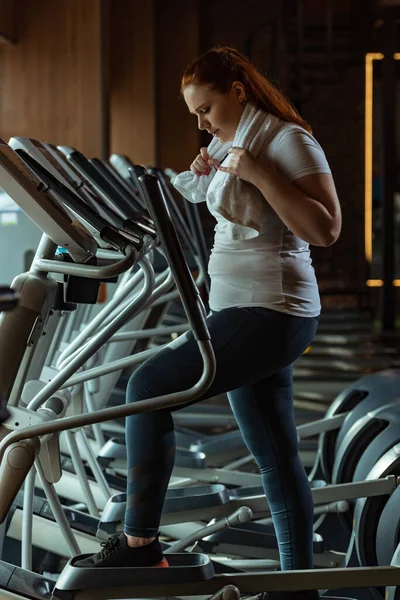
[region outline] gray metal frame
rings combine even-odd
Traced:
[[[64,431],[70,432],[75,429],[112,419],[189,402],[202,395],[212,382],[215,374],[215,359],[210,340],[197,341],[204,365],[202,376],[193,387],[185,391],[158,397],[128,405],[76,416],[57,418],[57,412],[47,413],[52,419],[45,423],[35,422],[29,426],[20,427],[6,436],[0,443],[0,462],[3,469],[5,453],[21,447],[20,443],[31,440],[34,453],[34,445],[39,443],[39,437],[46,436],[46,444],[57,437],[57,433]],[[361,569],[343,569],[311,571],[296,572],[217,575],[207,581],[201,582],[201,593],[216,593],[227,584],[235,585],[243,592],[250,593],[265,590],[297,590],[314,588],[328,588],[391,585],[400,584],[400,571],[394,567],[380,568],[368,568]],[[79,368],[135,314],[153,300],[155,279],[150,263],[145,257],[141,257],[141,263],[145,276],[140,298],[129,304],[110,322],[100,331],[96,332],[80,351],[73,355],[60,373],[31,400],[26,410],[34,413],[64,385],[75,371]],[[377,480],[322,488],[313,490],[314,503],[318,506],[330,502],[392,493],[397,486],[397,478],[392,476]],[[96,588],[96,598],[114,598],[176,595],[199,595],[199,582],[168,584],[113,588]],[[228,516],[245,504],[252,510],[254,519],[271,516],[264,496],[251,497],[235,499],[221,506],[213,507],[210,516],[205,509],[186,512],[185,519],[194,520]],[[132,256],[123,258],[118,267],[114,265],[93,268],[86,265],[65,265],[51,260],[46,256],[37,258],[33,269],[94,277],[104,276],[117,268],[123,270],[128,267],[129,257],[133,263],[137,256],[133,251]],[[36,458],[36,467],[49,499],[54,499],[55,493],[44,472],[40,463]],[[26,481],[27,498],[26,505],[28,509],[34,482],[31,475]],[[0,174],[12,169],[5,159],[4,152],[0,154]],[[88,598],[93,596],[93,589],[73,594],[78,598]],[[77,548],[75,539],[72,535],[70,548],[74,553]],[[25,193],[25,182],[17,188],[24,191],[24,197],[31,196],[30,192]],[[30,536],[29,523],[23,523],[23,530]],[[61,575],[56,587],[63,589],[63,575]],[[8,179],[22,180],[17,171]],[[62,531],[66,527],[60,514],[59,526]],[[79,246],[77,253],[82,258],[87,255]],[[214,477],[223,477],[222,470],[215,470]],[[163,522],[168,524],[168,515],[164,515]],[[24,559],[25,564],[29,562],[29,552]],[[52,509],[57,513],[57,501]],[[33,195],[38,195],[32,184]],[[76,455],[76,447],[72,453]],[[74,439],[71,433],[70,440]]]

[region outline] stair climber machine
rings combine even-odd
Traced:
[[[47,172],[39,169],[31,160],[24,161],[3,142],[0,147],[0,184],[20,202],[26,212],[45,232],[30,271],[12,284],[20,289],[20,312],[16,321],[1,320],[0,331],[8,335],[15,324],[19,324],[19,329],[13,329],[13,337],[18,353],[2,353],[2,384],[8,392],[7,398],[18,397],[20,393],[15,391],[10,373],[14,374],[14,384],[22,388],[31,366],[36,362],[35,369],[40,373],[40,367],[34,359],[34,349],[39,349],[39,356],[45,356],[39,346],[46,338],[40,335],[49,324],[53,312],[57,309],[71,309],[71,302],[65,302],[64,289],[48,276],[49,272],[78,277],[82,280],[114,277],[132,266],[134,260],[143,261],[143,270],[147,269],[141,298],[143,306],[154,291],[154,276],[143,255],[153,241],[136,239],[133,247],[133,236],[129,233],[125,235],[90,211]],[[22,525],[24,535],[22,569],[1,563],[1,583],[3,588],[21,592],[28,591],[32,597],[45,597],[51,587],[51,580],[39,578],[29,570],[32,534],[32,496],[34,480],[31,476],[34,465],[48,500],[35,508],[41,517],[37,520],[43,531],[43,536],[56,534],[47,517],[50,510],[59,528],[65,535],[65,543],[70,556],[81,550],[70,530],[66,512],[60,504],[53,485],[61,475],[60,469],[58,435],[40,438],[34,437],[12,446],[6,454],[0,473],[4,483],[2,487],[9,494],[2,505],[4,520],[24,478],[25,482],[23,499],[24,519]],[[4,426],[3,437],[8,431],[63,416],[70,408],[71,396],[57,390],[80,365],[126,321],[141,308],[136,301],[134,307],[128,306],[100,337],[93,339],[84,353],[71,361],[67,369],[35,396],[26,408],[9,404],[11,414]],[[64,207],[57,201],[54,189],[63,198],[70,209],[93,227],[97,227],[97,237],[118,250],[112,265],[101,266],[84,264],[94,257],[97,246],[90,234],[73,223]],[[239,523],[251,514],[243,509],[222,525]],[[82,533],[86,533],[94,522],[85,515],[86,519],[78,524]],[[73,260],[66,261],[64,252],[61,257],[56,253],[58,246],[67,249]],[[33,175],[40,170],[40,178]],[[82,535],[79,540],[88,541]],[[27,169],[28,162],[32,170]]]
[[[206,595],[227,600],[239,598],[239,593],[252,593],[261,591],[341,588],[345,587],[396,586],[400,583],[400,575],[396,566],[273,573],[268,572],[246,573],[220,566],[203,554],[175,552],[172,546],[168,559],[171,566],[167,569],[119,569],[93,570],[74,566],[77,556],[71,558],[55,584],[37,574],[2,563],[4,575],[1,580],[2,587],[22,596],[64,598],[86,597],[111,598]],[[34,463],[42,477],[52,480],[57,477],[56,468],[48,469],[49,443],[57,448],[58,433],[146,410],[153,410],[190,401],[202,394],[211,384],[215,371],[215,361],[198,292],[185,262],[165,205],[162,190],[154,176],[144,175],[139,179],[159,236],[167,257],[204,362],[203,373],[198,383],[190,390],[137,403],[132,406],[124,406],[76,416],[64,417],[68,400],[57,391],[88,356],[113,333],[116,325],[92,340],[76,358],[37,394],[26,410],[27,420],[21,412],[17,415],[22,424],[17,426],[15,412],[9,429],[13,429],[0,444],[1,467],[0,474],[8,484],[0,487],[0,505],[1,521],[5,519],[11,503]],[[21,176],[22,168],[14,156],[10,157],[7,149],[0,153],[0,184],[3,188],[11,179],[7,193],[25,203],[23,209],[30,212],[47,233],[32,267],[32,274],[40,280],[47,280],[48,271],[100,277],[103,267],[86,266],[83,262],[97,253],[92,237],[73,226],[65,211],[51,199],[52,220],[42,207],[49,198],[36,178],[31,178],[30,187]],[[132,234],[102,224],[97,232],[119,252],[125,253],[123,258],[108,268],[107,275],[126,268],[143,252],[146,242],[133,244]],[[363,485],[362,497],[369,496],[366,489],[374,487],[374,495],[390,496],[396,490],[396,478],[391,475],[380,480],[371,480]],[[269,515],[265,498],[256,497],[245,500],[256,519]],[[71,256],[74,262],[51,264],[58,244],[71,248]],[[314,492],[314,502],[321,503],[332,491],[327,486]],[[359,497],[355,483],[343,491],[346,499]],[[52,302],[45,296],[47,310],[39,312],[45,322],[57,288],[54,283]],[[25,362],[26,339],[18,345],[20,363]],[[219,516],[232,512],[232,502],[222,506]],[[100,222],[85,209],[85,219],[100,226]],[[0,349],[6,328],[0,320]],[[35,305],[36,315],[21,313],[24,318],[36,319],[39,308]],[[13,393],[13,381],[10,374],[8,383]],[[27,300],[19,303],[26,309]],[[14,379],[19,369],[14,366]],[[342,489],[336,488],[339,498]],[[64,234],[62,225],[70,235]],[[182,550],[181,543],[175,550]],[[128,311],[120,315],[126,318]],[[23,468],[18,467],[22,459]]]

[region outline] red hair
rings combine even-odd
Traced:
[[[182,77],[181,84],[181,93],[188,86],[192,84],[203,85],[210,85],[214,89],[223,94],[229,92],[234,82],[238,81],[242,83],[245,89],[248,101],[258,108],[277,117],[283,121],[294,123],[302,127],[312,134],[311,127],[299,114],[286,97],[242,54],[236,50],[228,47],[214,47],[203,54],[187,67]]]

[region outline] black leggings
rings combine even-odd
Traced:
[[[307,569],[313,567],[312,527],[313,521],[313,503],[309,483],[298,453],[298,443],[293,411],[293,364],[312,341],[318,326],[318,318],[297,317],[264,308],[229,308],[213,314],[206,318],[217,362],[216,376],[209,390],[198,401],[226,392],[245,443],[254,457],[261,472],[263,485],[271,512],[278,541],[282,569]],[[165,496],[174,463],[175,451],[175,437],[171,410],[162,410],[130,416],[126,420],[126,433],[128,480],[125,533],[140,537],[155,537],[158,532]],[[127,403],[187,389],[196,383],[202,373],[202,359],[196,342],[191,332],[187,332],[148,360],[132,375],[127,388]]]

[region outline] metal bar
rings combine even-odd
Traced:
[[[152,294],[143,307],[143,310],[147,309],[152,307],[153,302],[155,298],[158,298],[167,291],[173,286],[173,279],[171,271],[167,269],[161,273],[157,275],[155,282],[155,288],[152,293]],[[105,318],[102,324],[102,327],[105,327],[132,302],[132,298],[128,298],[118,306],[114,307],[113,311]]]
[[[325,515],[329,513],[345,513],[349,508],[349,504],[343,500],[338,502],[333,502],[329,504],[318,505],[314,507],[314,517],[317,515]],[[273,525],[273,521],[272,517],[268,517],[270,518],[259,520],[258,523],[271,526]],[[314,532],[318,529],[314,527]]]
[[[32,535],[33,513],[33,503],[35,483],[35,477],[36,473],[34,468],[32,467],[27,476],[24,483],[23,510],[22,535],[21,560],[21,567],[29,571],[32,571]]]
[[[73,376],[60,386],[62,388],[68,387],[72,385],[90,380],[112,372],[121,370],[124,368],[141,362],[164,346],[158,346],[156,347],[116,361],[109,361],[105,364],[99,367],[88,369],[83,373]],[[151,307],[153,301],[162,295],[166,289],[169,289],[172,279],[172,273],[169,272],[167,278],[163,281],[159,287],[155,289],[148,300],[129,318],[125,320],[125,324],[127,323],[142,310]],[[104,328],[108,327],[110,323],[113,323],[115,319],[120,319],[120,313],[124,312],[132,302],[128,303],[124,303],[119,311],[114,311],[104,323]],[[89,341],[85,345],[80,351],[76,351],[70,356],[68,361],[65,361],[58,366],[61,367],[70,363],[68,362],[78,356],[93,342]],[[110,318],[116,313],[113,319]],[[135,298],[134,302],[139,301]],[[143,294],[142,292],[139,297]]]
[[[196,242],[192,238],[194,234],[189,228],[167,183],[163,172],[155,168],[155,174],[164,190],[168,206],[171,213],[174,224],[184,242],[195,257],[198,249]]]
[[[89,337],[94,334],[98,327],[103,324],[106,317],[131,293],[142,279],[144,274],[141,268],[122,288],[117,290],[113,297],[94,319],[86,326],[61,354],[56,365],[60,367],[64,360],[70,356],[73,352],[81,347],[83,342],[86,342]]]
[[[50,383],[46,385],[28,405],[28,409],[35,410],[66,382],[69,377],[86,362],[86,360],[96,353],[99,348],[126,322],[135,314],[142,309],[149,297],[154,286],[154,272],[147,258],[143,258],[142,263],[145,274],[145,283],[140,295],[140,300],[135,301],[134,305],[128,307],[107,327],[93,338],[80,354],[69,362],[68,366],[55,376]],[[93,423],[100,422],[94,419]]]
[[[183,404],[194,400],[204,394],[214,380],[216,365],[211,340],[198,340],[198,345],[202,358],[204,366],[202,374],[198,381],[192,387],[185,391],[168,394],[118,407],[104,409],[92,414],[87,414],[64,418],[53,421],[37,426],[23,427],[7,435],[0,443],[0,463],[6,450],[14,442],[36,436],[72,429],[136,414]],[[39,406],[53,394],[53,389],[49,389],[46,394],[40,396]],[[60,378],[55,384],[55,390],[59,388],[64,381]],[[74,364],[73,369],[77,368]],[[56,377],[52,383],[58,378]]]
[[[98,279],[107,278],[111,278],[119,275],[135,264],[137,257],[136,249],[132,246],[128,245],[126,248],[126,256],[122,259],[114,264],[97,267],[84,264],[79,264],[65,263],[46,259],[36,258],[34,261],[33,266],[36,270],[53,273],[69,274],[78,276]]]
[[[189,328],[189,324],[180,325],[165,327],[160,327],[156,328],[139,330],[130,332],[118,333],[111,338],[109,342],[118,342],[131,340],[136,339],[144,339],[148,337],[156,336],[170,335],[174,333],[182,333],[186,332]]]
[[[230,564],[225,557],[233,555],[243,557],[238,560],[249,560],[249,570],[256,571],[265,571],[278,566],[280,562],[279,557],[279,552],[277,548],[275,549],[256,546],[242,546],[239,544],[235,545],[227,543],[218,544],[218,556],[212,556],[213,561],[220,562],[223,564]],[[314,569],[321,568],[329,568],[331,569],[344,567],[345,563],[345,554],[332,551],[324,551],[326,552],[314,554]],[[274,562],[268,569],[268,562],[262,567],[262,560]],[[231,565],[234,567],[238,564],[233,560]]]
[[[40,463],[37,459],[34,464],[40,480],[41,486],[45,493],[54,517],[68,547],[70,552],[71,556],[75,556],[81,552],[80,548],[73,534],[59,499],[54,489],[54,486],[47,481]]]
[[[94,454],[91,446],[83,429],[81,429],[76,434],[79,438],[83,446],[87,461],[95,479],[99,487],[103,492],[106,502],[112,496],[112,492],[110,487],[98,463]]]
[[[118,371],[143,361],[150,356],[151,356],[165,346],[158,346],[126,358],[113,361],[99,367],[88,369],[83,373],[73,376],[62,384],[60,384],[60,389],[90,380],[115,371]],[[160,296],[162,297],[163,292],[170,287],[172,279],[172,273],[169,272],[168,276],[162,284],[155,290],[153,292],[151,296],[140,309],[143,310],[153,305],[154,299],[156,299]],[[127,323],[130,319],[126,319]]]
[[[93,536],[75,529],[73,533],[78,550],[73,550],[69,544],[64,539],[58,523],[48,518],[34,515],[33,520],[33,542],[34,546],[68,559],[80,553],[93,553],[98,552],[99,540]],[[22,537],[22,509],[16,509],[9,524],[8,537],[15,540],[20,541]],[[3,599],[4,590],[1,588],[1,598]],[[25,595],[23,600],[27,600]]]
[[[68,313],[67,318],[67,323],[65,329],[63,340],[63,343],[67,343],[73,338],[74,340],[75,336],[73,334],[75,330],[74,324],[75,325],[76,314],[80,307],[78,306],[76,311],[72,313]]]
[[[87,308],[88,307],[84,305],[80,305],[82,306],[79,306],[79,310],[76,311],[76,316],[74,326],[75,329],[78,333],[82,328],[82,323],[84,322]]]
[[[350,413],[346,412],[345,413],[341,413],[332,417],[320,419],[310,423],[307,423],[297,426],[297,432],[301,439],[318,435],[321,433],[337,429],[339,429],[348,415]]]
[[[75,433],[68,431],[65,432],[70,454],[78,481],[84,492],[86,504],[90,515],[98,518],[100,514],[97,508],[95,500],[91,491],[88,479],[75,437]]]
[[[212,523],[201,528],[182,539],[176,542],[166,550],[166,554],[176,553],[181,552],[190,546],[204,538],[222,530],[228,527],[235,527],[252,519],[252,511],[247,506],[242,506],[240,509],[230,516]]]
[[[396,488],[396,479],[393,475],[382,479],[353,483],[333,485],[328,485],[322,488],[312,489],[312,493],[314,506],[335,502],[351,500],[359,498],[386,495],[390,495]],[[167,525],[187,521],[209,520],[220,517],[227,516],[244,504],[250,508],[253,512],[255,519],[267,518],[271,517],[267,501],[264,495],[257,495],[232,500],[225,504],[208,509],[184,511],[180,514],[164,514],[162,520],[163,525]],[[209,482],[216,483],[224,483],[223,477],[219,478],[215,477],[214,480],[210,478]],[[201,479],[203,470],[199,470],[199,480],[207,481],[205,478]],[[190,470],[187,468],[186,472],[190,477]],[[255,485],[261,485],[259,480]],[[214,473],[219,471],[215,468]]]
[[[93,424],[92,427],[93,434],[97,445],[97,450],[101,450],[99,449],[102,448],[106,441],[100,424]],[[92,413],[95,410],[92,395],[88,388],[88,385],[83,385],[83,394],[86,410],[86,412]]]
[[[66,471],[64,471],[60,480],[54,484],[54,488],[57,498],[61,497],[71,501],[72,504],[81,503],[85,504],[85,497],[83,492],[78,483],[77,476],[73,473]],[[89,479],[89,484],[96,503],[97,508],[101,511],[104,510],[107,503],[104,498],[103,492],[95,481]],[[120,494],[122,490],[112,489],[112,495]],[[40,482],[37,487],[43,487]]]
[[[166,294],[155,301],[152,304],[153,307],[162,304],[176,300],[180,301],[180,297],[179,294],[177,290],[173,291],[168,294]],[[199,272],[199,273],[195,283],[198,288],[203,284],[204,280],[204,274],[202,270],[202,267],[200,265]]]
[[[82,383],[94,379],[115,371],[119,371],[142,362],[167,345],[159,346],[128,357],[124,359],[119,359],[110,363],[89,369],[80,374],[74,375],[58,386],[58,389],[65,389],[77,384]]]
[[[216,483],[220,483],[224,485],[255,486],[261,485],[261,475],[256,473],[250,473],[220,469],[193,469],[175,466],[174,469],[174,475],[178,477],[190,478],[199,482]],[[263,502],[266,502],[265,497]]]
[[[216,593],[223,587],[229,584],[237,586],[242,594],[258,593],[262,591],[299,591],[313,589],[333,589],[367,587],[380,587],[400,585],[400,569],[396,567],[362,567],[360,568],[328,569],[258,573],[223,574],[216,575],[211,579],[206,581],[186,583],[171,583],[139,585],[120,587],[98,587],[80,591],[75,596],[75,600],[92,600],[95,592],[96,600],[158,597],[197,596],[199,592],[203,595]],[[57,599],[57,587],[53,593]]]
[[[113,262],[118,258],[120,259],[123,258],[123,254],[120,252],[116,250],[112,250],[99,248],[96,253],[97,258],[103,260],[109,260]]]
[[[194,238],[198,253],[198,259],[205,275],[204,278],[204,283],[208,294],[210,290],[210,280],[207,272],[207,268],[209,256],[209,251],[206,242],[203,229],[201,223],[198,206],[185,200],[184,202],[187,216]]]

